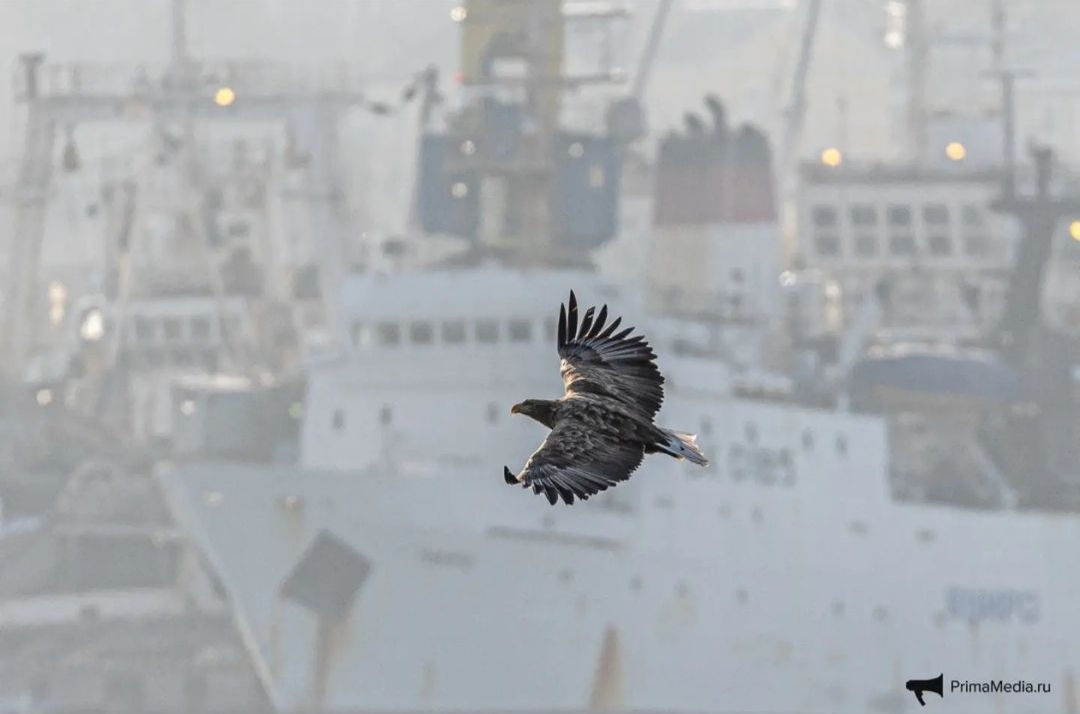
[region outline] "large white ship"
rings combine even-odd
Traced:
[[[942,676],[943,698],[926,692],[927,705],[945,712],[1042,714],[1080,711],[1080,593],[1071,555],[1080,547],[1080,518],[1075,513],[1076,374],[1058,380],[1071,349],[1018,326],[1040,320],[1041,272],[1032,267],[1051,261],[1053,335],[1075,327],[1059,316],[1076,286],[1068,221],[1043,226],[1012,268],[1012,244],[1028,227],[1002,219],[999,229],[959,220],[975,204],[983,217],[995,197],[993,173],[854,172],[806,182],[795,261],[783,242],[769,141],[752,127],[727,127],[722,106],[710,101],[711,122],[691,118],[684,133],[665,138],[653,171],[641,181],[632,143],[643,128],[639,96],[614,102],[601,131],[583,124],[561,128],[557,82],[577,85],[611,78],[610,72],[566,79],[560,3],[471,1],[450,15],[463,26],[463,83],[472,100],[437,129],[425,97],[415,222],[436,235],[384,244],[380,260],[353,271],[339,252],[315,256],[324,306],[307,304],[330,339],[304,342],[303,399],[274,381],[189,371],[156,403],[169,447],[146,480],[139,464],[83,464],[55,507],[39,520],[10,523],[0,532],[0,709],[14,711],[870,713],[920,710],[907,681]],[[504,464],[516,471],[547,434],[509,406],[531,396],[555,398],[562,392],[554,341],[558,308],[571,292],[637,327],[658,352],[666,396],[658,421],[696,435],[711,464],[705,470],[661,457],[649,457],[628,482],[574,507],[552,505],[503,481]],[[941,301],[928,301],[934,313],[892,312],[877,289],[887,272],[904,273],[911,254],[927,259]],[[942,262],[934,247],[966,245],[967,235],[998,229],[991,254],[981,256],[978,309],[955,305],[964,264],[959,248]],[[161,321],[132,352],[183,349]],[[593,21],[622,16],[608,3],[581,3],[574,16]],[[1016,682],[1033,692],[978,692],[952,683]],[[203,321],[222,319],[216,297],[206,298]],[[1051,203],[1046,184],[1033,200],[1036,209]],[[1056,429],[1032,414],[1062,417]],[[238,96],[245,96],[244,74],[234,76]],[[315,204],[316,230],[329,208]],[[277,120],[277,94],[264,99]]]
[[[900,502],[893,495],[886,419],[732,396],[732,375],[717,361],[677,356],[670,345],[657,345],[669,382],[662,422],[697,432],[713,464],[706,472],[658,459],[649,460],[628,483],[582,506],[551,508],[544,500],[501,483],[501,465],[521,462],[544,435],[532,424],[510,419],[508,406],[524,395],[559,394],[554,345],[544,329],[567,286],[631,311],[629,298],[603,290],[587,274],[478,271],[358,280],[358,318],[400,328],[402,344],[373,344],[315,369],[310,377],[303,445],[304,470],[190,466],[166,478],[173,509],[222,579],[236,619],[272,701],[282,710],[545,711],[594,708],[735,712],[898,711],[915,704],[904,681],[944,673],[948,679],[1051,682],[1051,695],[948,695],[948,711],[1050,712],[1075,710],[1075,582],[1067,563],[1080,530],[1076,516]],[[424,325],[466,325],[464,340],[422,337]],[[308,584],[289,587],[301,572]]]

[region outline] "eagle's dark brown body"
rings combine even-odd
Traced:
[[[708,462],[697,447],[693,436],[667,430],[652,422],[663,400],[663,379],[654,362],[655,355],[642,336],[628,337],[633,328],[614,333],[621,320],[617,319],[604,330],[608,307],[604,306],[594,320],[595,309],[589,307],[579,325],[575,295],[571,292],[568,306],[560,309],[558,344],[565,395],[557,400],[528,399],[514,406],[511,412],[524,414],[552,429],[550,435],[517,475],[504,468],[506,482],[532,488],[535,493],[544,493],[552,505],[561,497],[568,504],[590,496],[630,477],[647,453],[664,453],[705,466]]]

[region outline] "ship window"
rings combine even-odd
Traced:
[[[831,610],[834,617],[843,617],[845,610],[845,606],[843,601],[838,600],[834,600],[831,607]]]
[[[898,226],[908,226],[911,222],[911,211],[910,207],[901,205],[890,205],[887,210],[887,217],[889,225]]]
[[[898,234],[890,237],[889,242],[890,252],[895,256],[910,256],[915,254],[916,250],[915,241],[913,236],[909,234]]]
[[[544,330],[545,338],[549,341],[554,341],[557,337],[557,319],[552,317],[544,319]]]
[[[489,424],[494,424],[497,422],[498,412],[498,406],[492,402],[487,405],[487,420]]]
[[[142,341],[149,341],[154,338],[155,330],[155,324],[150,320],[143,317],[136,317],[133,321],[133,329],[136,339]]]
[[[447,343],[454,344],[459,344],[464,342],[466,338],[466,330],[464,321],[449,321],[443,323],[441,327],[442,340]]]
[[[166,340],[177,340],[181,338],[182,334],[182,325],[179,319],[170,317],[163,320],[163,333]]]
[[[757,439],[757,430],[755,425],[751,423],[746,423],[744,429],[745,437],[747,442],[751,444],[756,443]]]
[[[964,237],[964,245],[966,254],[973,257],[984,257],[989,254],[990,250],[989,242],[984,234],[970,234]]]
[[[943,204],[929,204],[923,207],[923,216],[924,222],[928,225],[947,225],[949,222],[949,214],[948,207]]]
[[[434,333],[432,325],[427,322],[414,322],[409,325],[409,338],[412,343],[417,344],[429,344],[433,341]]]
[[[520,319],[516,319],[509,322],[509,336],[511,341],[518,342],[527,342],[531,340],[532,334],[532,324],[528,320]]]
[[[876,208],[870,205],[861,204],[852,206],[850,212],[852,224],[858,226],[873,226],[878,224],[878,216]]]
[[[191,334],[194,339],[205,340],[210,337],[210,322],[208,317],[193,317],[190,326]]]
[[[396,345],[400,342],[401,337],[400,332],[400,327],[397,323],[389,322],[385,322],[377,324],[377,330],[378,340],[380,344],[389,346]]]
[[[837,225],[837,212],[835,208],[831,206],[814,206],[812,210],[813,222],[815,226],[822,227],[833,227]]]
[[[707,417],[702,417],[701,422],[701,428],[700,428],[702,435],[706,436],[710,436],[712,433],[712,424],[711,420]]]
[[[116,708],[122,710],[126,709],[133,710],[141,709],[145,700],[145,688],[143,679],[136,675],[128,673],[111,674],[104,686],[106,700]]]
[[[498,339],[498,323],[494,320],[485,319],[477,321],[476,326],[476,340],[482,343],[495,343]]]
[[[152,348],[146,350],[144,354],[144,358],[147,365],[153,368],[159,367],[164,363],[165,355],[162,350]]]
[[[796,468],[794,462],[789,461],[783,464],[783,469],[782,484],[786,486],[792,486],[796,483],[797,477]]]
[[[835,235],[829,234],[827,235],[819,235],[815,237],[815,249],[818,254],[822,256],[837,256],[840,252],[840,247],[839,238]]]
[[[836,438],[836,444],[835,444],[837,453],[842,456],[846,455],[847,451],[847,441],[845,435],[839,434]]]
[[[344,411],[340,409],[336,409],[333,413],[331,426],[334,431],[342,431],[345,426],[345,416]]]
[[[239,317],[235,315],[228,315],[224,319],[225,336],[235,339],[241,336],[242,325]]]
[[[366,347],[370,344],[371,334],[369,327],[361,322],[353,322],[351,329],[351,335],[353,343],[356,347]]]
[[[777,460],[778,464],[785,467],[792,465],[792,458],[790,448],[785,447],[780,449],[777,455]]]
[[[249,235],[251,230],[251,224],[245,221],[234,221],[229,224],[227,228],[227,233],[230,238],[242,238]]]
[[[868,234],[860,234],[855,237],[854,246],[855,254],[860,257],[876,257],[879,253],[879,243],[876,235]]]
[[[972,226],[982,226],[984,221],[982,212],[977,205],[964,205],[962,210],[963,222],[965,225]]]
[[[937,256],[947,256],[952,254],[952,246],[950,238],[946,235],[933,235],[928,238],[928,247],[930,254]]]
[[[383,426],[388,426],[392,423],[393,415],[392,408],[384,404],[380,410],[379,416],[380,424]]]
[[[802,445],[805,451],[810,451],[813,449],[813,445],[814,441],[812,432],[808,430],[804,430],[802,434]]]

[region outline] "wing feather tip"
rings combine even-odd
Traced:
[[[564,347],[566,343],[567,311],[565,305],[560,305],[560,310],[558,326],[557,340],[557,344],[560,349]]]

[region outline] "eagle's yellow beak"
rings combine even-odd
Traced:
[[[520,413],[520,410],[521,404],[516,404],[511,407],[511,414],[515,414]]]

